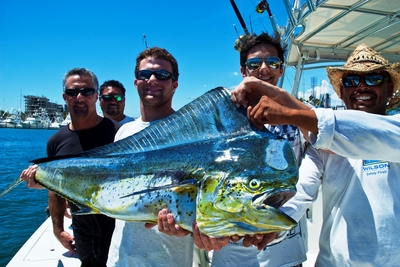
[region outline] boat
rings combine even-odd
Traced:
[[[282,0],[285,6],[289,22],[284,26],[278,25],[274,16],[268,7],[268,2],[264,0],[258,3],[257,8],[266,7],[263,11],[267,11],[271,23],[274,29],[282,34],[282,42],[287,45],[288,51],[285,57],[285,69],[294,68],[296,72],[291,94],[297,96],[302,73],[306,71],[310,71],[328,66],[343,65],[348,57],[358,44],[364,43],[376,50],[391,62],[400,62],[400,33],[399,29],[400,17],[400,1],[370,0]],[[14,257],[7,266],[11,267],[18,266],[80,266],[79,260],[70,256],[54,237],[51,227],[51,222],[48,218],[43,224],[31,237]],[[307,261],[303,263],[303,267],[310,267],[314,265],[318,252],[318,245],[319,235],[322,224],[322,202],[321,191],[318,197],[306,212],[308,228],[308,246]],[[70,120],[69,116],[61,123],[60,127],[67,125]],[[282,87],[284,74],[278,83]]]
[[[53,229],[51,219],[49,216],[45,221],[32,235],[14,256],[7,265],[7,267],[33,267],[54,266],[75,267],[79,267],[81,263],[76,254],[72,254],[65,248],[61,244],[56,238],[53,233]],[[68,232],[72,234],[71,223],[71,219],[64,217],[64,228]]]
[[[272,26],[282,34],[282,42],[287,45],[288,51],[285,57],[285,69],[294,68],[296,72],[291,94],[297,96],[302,73],[329,66],[343,65],[349,56],[359,44],[365,44],[377,51],[390,62],[400,62],[400,56],[400,14],[400,1],[370,0],[349,0],[345,1],[339,0],[283,0],[288,16],[288,24],[284,27],[280,27],[270,15]],[[283,85],[284,80],[284,74],[279,84]]]
[[[59,124],[59,128],[61,128],[66,126],[71,122],[71,118],[69,112],[68,114],[64,120],[60,123]]]
[[[11,108],[9,112],[5,112],[3,115],[3,117],[6,113],[8,115],[3,119],[0,122],[0,128],[22,128],[21,121],[20,116],[21,118],[21,112],[22,111]]]
[[[28,117],[20,124],[22,124],[22,128],[27,129],[47,129],[49,126],[50,125],[46,122],[42,122],[42,120],[40,118],[36,117]]]
[[[51,123],[49,127],[49,129],[57,130],[61,128],[60,125],[63,121],[62,115],[61,114],[57,112],[55,117],[54,117],[52,122]]]
[[[51,129],[56,130],[57,128],[57,130],[60,129],[60,126],[58,122],[52,122],[49,127],[49,129]]]
[[[1,122],[0,123],[0,128],[22,128],[22,125],[20,124],[20,120],[17,119],[12,117],[9,117],[7,118]]]
[[[33,113],[32,115],[27,117],[21,124],[23,129],[49,129],[51,123],[49,118],[45,110],[43,108],[41,111]]]

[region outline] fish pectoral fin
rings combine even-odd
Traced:
[[[120,199],[129,197],[142,194],[149,193],[156,191],[164,190],[167,189],[180,188],[180,187],[185,189],[188,188],[197,188],[198,181],[195,179],[189,179],[179,183],[175,183],[167,184],[160,186],[150,186],[146,189],[134,192],[130,194],[126,195],[120,197]]]
[[[86,206],[78,205],[79,209],[78,211],[71,213],[74,215],[84,215],[97,214],[101,214],[100,212],[96,211],[91,208]]]

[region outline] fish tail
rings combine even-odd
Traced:
[[[24,181],[20,178],[17,178],[12,184],[7,187],[9,188],[7,188],[2,192],[0,194],[0,198],[7,194],[7,193],[13,189],[21,183]]]

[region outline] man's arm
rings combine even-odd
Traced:
[[[317,148],[328,150],[345,157],[369,160],[386,160],[392,162],[400,162],[400,151],[397,146],[400,141],[400,114],[391,116],[371,114],[366,112],[353,110],[340,110],[336,111],[329,109],[316,109],[315,112],[317,117],[319,130],[318,135],[310,134],[310,140],[313,146]]]
[[[283,89],[253,77],[246,77],[232,92],[232,99],[238,108],[241,106],[248,108],[248,118],[254,125],[260,129],[263,129],[263,124],[270,124],[281,125],[288,124],[297,125],[300,129],[306,138],[308,135],[308,131],[317,133],[318,129],[315,114],[311,111],[311,107],[299,101]]]
[[[68,232],[64,231],[64,216],[66,209],[66,200],[63,198],[50,191],[49,192],[49,210],[53,225],[53,230],[54,234],[63,246],[68,249],[71,253],[75,253],[75,245],[73,244],[74,238]]]
[[[246,108],[249,106],[253,106],[258,103],[262,96],[267,96],[274,101],[279,104],[286,107],[294,109],[311,109],[310,107],[293,97],[288,92],[283,89],[273,85],[254,77],[246,77],[232,92],[232,99],[235,104],[238,107],[242,106]]]
[[[310,109],[297,109],[291,108],[281,105],[274,101],[270,98],[266,96],[262,96],[259,102],[253,107],[249,106],[247,112],[248,117],[251,122],[260,129],[263,129],[264,124],[277,125],[295,125],[299,127],[304,133],[304,130],[309,131],[316,134],[318,133],[318,121],[316,115],[314,111]]]
[[[54,234],[63,246],[67,249],[72,253],[75,253],[75,245],[73,245],[74,237],[64,230],[64,216],[66,215],[68,216],[66,208],[66,203],[65,199],[49,191],[49,210],[52,222],[53,222],[53,230]],[[27,186],[31,188],[43,189],[44,187],[35,182],[35,178],[36,172],[38,165],[33,165],[22,171],[20,178],[25,181]]]

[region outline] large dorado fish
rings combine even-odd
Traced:
[[[298,177],[298,169],[293,150],[289,143],[267,131],[259,131],[252,127],[245,114],[245,108],[237,109],[233,103],[228,89],[217,88],[210,91],[188,104],[172,115],[127,138],[106,146],[100,147],[71,158],[55,158],[40,159],[32,162],[39,164],[36,174],[37,182],[50,190],[75,203],[81,208],[77,213],[88,214],[101,213],[121,220],[157,223],[157,215],[161,209],[166,208],[174,214],[176,223],[185,229],[191,230],[192,223],[195,219],[201,231],[209,236],[216,237],[283,231],[294,227],[296,222],[277,209],[295,194],[295,187]]]

